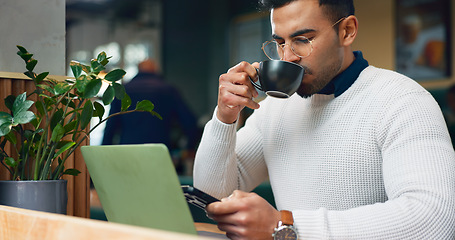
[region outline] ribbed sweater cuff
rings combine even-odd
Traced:
[[[222,142],[225,142],[225,140],[229,140],[235,138],[237,130],[237,121],[231,124],[227,124],[219,120],[216,115],[217,111],[217,107],[213,114],[212,119],[212,123],[211,125],[213,132],[212,132],[215,139]]]

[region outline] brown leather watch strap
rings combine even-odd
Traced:
[[[290,211],[285,210],[282,210],[280,211],[281,215],[281,221],[283,225],[293,225],[294,220],[293,219],[292,212]]]

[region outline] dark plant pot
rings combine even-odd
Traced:
[[[28,209],[54,213],[66,214],[67,208],[67,200],[68,196],[67,189],[67,180],[45,180],[41,181],[0,181],[0,205],[3,205]]]

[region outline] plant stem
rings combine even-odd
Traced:
[[[43,160],[40,158],[44,158],[45,155],[46,154],[42,153],[44,147],[47,147],[47,144],[44,145],[44,139],[47,139],[47,131],[45,128],[44,131],[40,140],[38,150],[36,156],[35,163],[34,176],[33,178],[35,181],[38,180],[39,174],[40,166]],[[42,154],[43,156],[40,155]]]
[[[74,111],[71,116],[69,120],[67,121],[70,122],[71,122],[77,114],[77,111]],[[82,105],[83,102],[85,102],[81,100],[80,99],[79,104],[76,109],[80,108]]]
[[[30,149],[33,144],[36,133],[36,128],[28,144],[28,147],[26,152],[25,153],[24,160],[23,164],[22,169],[21,179],[25,179],[25,173],[26,165],[25,163],[30,159],[28,159],[29,157],[29,153]],[[29,170],[30,172],[30,169]]]
[[[41,118],[39,122],[40,125],[43,119],[43,117],[46,122],[46,127],[42,129],[44,130],[37,149],[37,153],[35,157],[35,165],[33,177],[34,181],[38,180],[40,167],[41,159],[42,158],[41,153],[44,157],[44,153],[42,153],[43,149],[43,147],[48,145],[43,145],[45,140],[43,139],[47,140],[48,136],[48,130],[47,107],[42,97],[40,97],[38,92],[38,101],[42,103],[44,114],[43,112],[43,116],[40,116]]]
[[[25,172],[25,168],[28,158],[28,153],[30,146],[30,142],[27,142],[26,144],[26,140],[24,135],[24,131],[21,125],[21,143],[22,141],[21,149],[21,153],[22,159],[20,163],[21,163],[21,170],[20,179],[23,180],[24,178]]]
[[[52,160],[54,157],[53,152],[54,154],[57,145],[58,144],[51,141],[51,144],[52,146],[47,158],[46,163],[45,161],[44,167],[41,173],[40,180],[44,180],[48,177],[49,173],[49,168],[50,170],[53,161]]]
[[[57,180],[60,176],[61,175],[64,168],[64,164],[66,160],[82,143],[90,134],[90,133],[100,125],[112,117],[116,116],[133,112],[141,112],[138,110],[128,110],[130,111],[125,111],[119,112],[112,114],[106,118],[102,120],[92,128],[91,128],[87,134],[83,137],[72,147],[67,151],[66,155],[62,159],[61,163],[59,163],[58,170],[54,176],[53,180]]]
[[[49,128],[51,120],[58,108],[58,106],[61,102],[65,96],[67,94],[75,87],[72,87],[65,93],[59,98],[57,100],[50,112],[50,114],[46,114],[48,113],[47,108],[43,101],[42,97],[37,98],[43,103],[45,114],[44,112],[45,122],[44,132],[39,145],[37,157],[37,161],[35,165],[35,169],[34,180],[38,179],[41,174],[42,177],[43,173],[39,174],[39,168],[43,163],[45,156],[53,156],[52,153],[55,149],[53,146],[53,151],[52,151],[48,153],[47,150],[47,144],[43,145],[42,139],[51,137],[49,136],[51,132]]]
[[[4,163],[4,161],[1,161],[1,164],[9,171],[12,176],[14,175],[13,171],[11,170],[9,166]]]

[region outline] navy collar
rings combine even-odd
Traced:
[[[322,94],[329,95],[334,94],[334,97],[338,97],[343,93],[353,84],[360,74],[365,68],[369,66],[368,61],[364,59],[362,53],[359,51],[354,51],[355,60],[353,62],[348,68],[338,75],[327,84],[322,90],[317,93]]]

